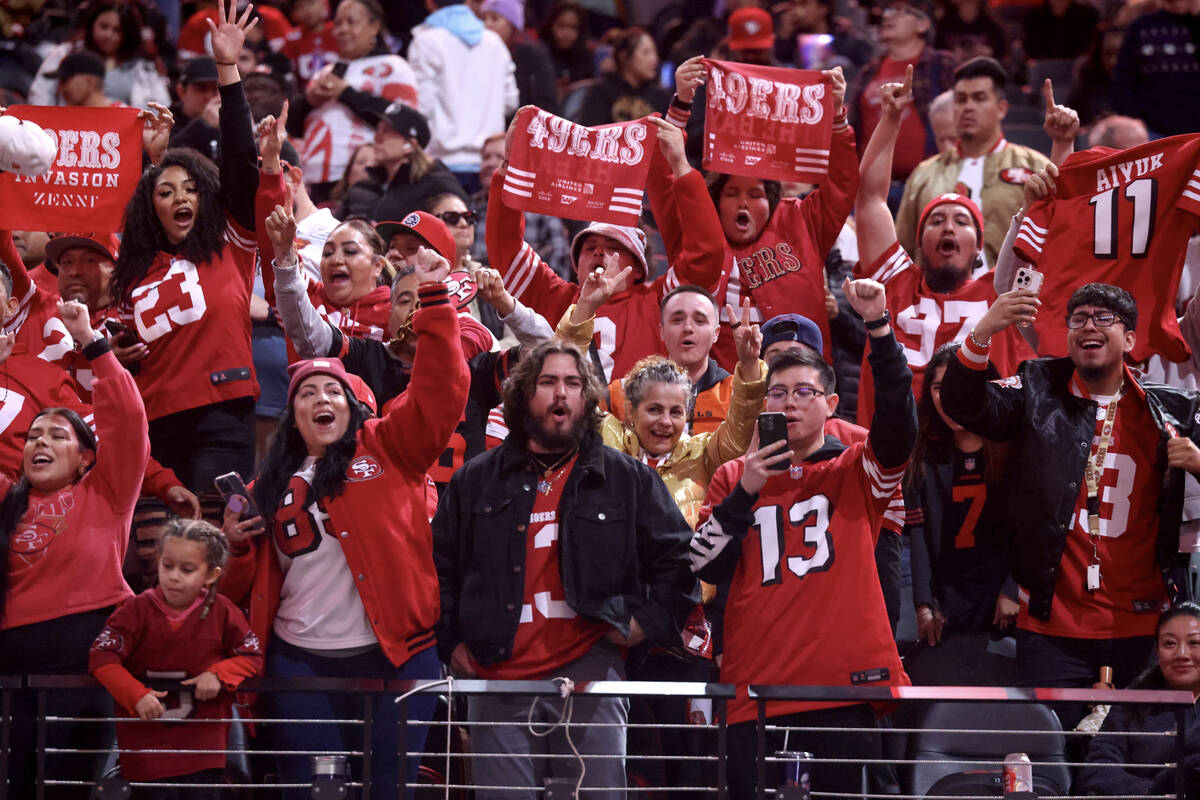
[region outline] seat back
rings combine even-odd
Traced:
[[[1008,753],[1024,752],[1035,762],[1054,762],[1048,765],[1034,767],[1035,780],[1050,794],[1065,794],[1070,784],[1070,774],[1064,763],[1065,738],[1057,716],[1045,705],[1029,703],[972,703],[941,702],[929,704],[918,725],[925,730],[909,736],[909,757],[917,762],[912,767],[909,794],[925,797],[939,780],[948,775],[976,770],[996,770]],[[1029,735],[1026,731],[1053,732]],[[932,763],[946,761],[958,763]]]

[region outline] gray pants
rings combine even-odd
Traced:
[[[567,740],[567,734],[585,761],[583,788],[602,787],[611,791],[583,792],[591,798],[624,798],[628,699],[623,697],[591,697],[573,694],[571,724],[557,728],[546,736],[533,736],[527,723],[532,703],[534,730],[542,731],[562,717],[564,699],[557,697],[518,697],[476,696],[468,699],[469,721],[512,723],[498,726],[471,725],[471,751],[485,756],[472,759],[473,785],[485,787],[512,787],[476,789],[475,796],[480,799],[496,797],[505,800],[534,800],[539,794],[527,789],[543,786],[545,778],[568,779],[573,786],[579,775],[579,764]],[[558,669],[550,677],[566,677],[578,684],[590,680],[625,680],[624,659],[618,646],[602,639],[582,657]],[[583,727],[578,723],[605,723],[614,727]],[[615,758],[587,758],[591,755],[619,756]],[[497,758],[486,754],[504,754]]]

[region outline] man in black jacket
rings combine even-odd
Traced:
[[[440,582],[442,613],[437,632],[439,651],[455,675],[495,679],[539,679],[565,677],[573,681],[624,680],[625,649],[642,643],[677,644],[682,625],[699,600],[698,586],[689,569],[688,551],[691,531],[659,476],[644,464],[602,444],[599,432],[599,387],[585,356],[571,345],[550,340],[527,353],[504,386],[505,421],[511,433],[501,446],[465,463],[452,478],[434,519],[434,556]],[[510,755],[480,759],[473,764],[476,785],[528,787],[529,792],[506,795],[534,797],[545,776],[578,778],[577,759],[529,758],[532,753],[570,754],[561,729],[544,739],[529,735],[530,698],[470,697],[470,720],[515,724],[479,727],[472,732],[473,752]],[[586,759],[586,754],[625,755],[626,698],[581,696],[573,699],[572,722],[608,723],[607,727],[572,727],[571,738],[586,760],[584,787],[624,787],[623,758]],[[557,722],[562,712],[562,700],[537,699],[533,712],[535,722]]]
[[[1011,532],[1011,572],[1019,585],[1018,670],[1025,686],[1088,687],[1097,681],[1100,667],[1112,666],[1114,685],[1124,686],[1143,669],[1152,651],[1158,613],[1187,588],[1177,548],[1182,502],[1183,470],[1200,473],[1200,450],[1196,443],[1197,394],[1143,381],[1123,363],[1134,344],[1137,309],[1132,295],[1118,287],[1093,282],[1077,289],[1067,303],[1067,358],[1024,361],[1015,377],[999,383],[987,382],[988,339],[1008,326],[1033,321],[1039,304],[1035,293],[1019,289],[1001,295],[975,327],[944,375],[940,397],[945,411],[967,429],[992,440],[1015,442],[1007,530]],[[1063,718],[1064,726],[1074,725],[1077,719]]]

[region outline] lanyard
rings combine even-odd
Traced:
[[[1120,389],[1109,402],[1095,456],[1089,457],[1085,470],[1085,478],[1087,493],[1088,528],[1093,550],[1092,563],[1098,565],[1100,561],[1098,552],[1099,530],[1099,482],[1102,474],[1107,453],[1111,442],[1117,408],[1121,395]]]

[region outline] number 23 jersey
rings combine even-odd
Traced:
[[[892,636],[874,556],[877,531],[905,468],[885,470],[875,459],[867,443],[855,443],[828,461],[806,462],[769,478],[753,507],[754,522],[744,538],[726,606],[721,681],[738,684],[738,697],[729,704],[730,723],[754,720],[757,711],[744,692],[746,684],[851,685],[909,685]],[[711,481],[705,505],[716,506],[734,489],[745,467],[743,458],[722,465]],[[783,702],[769,704],[768,716],[849,704],[845,703]]]
[[[224,248],[209,261],[199,265],[160,251],[143,279],[132,289],[131,302],[123,308],[122,319],[149,348],[149,355],[139,363],[136,379],[151,421],[174,413],[237,398],[258,396],[251,352],[249,306],[256,251],[254,235],[227,218]]]
[[[1060,168],[1056,196],[1034,203],[1022,223],[1012,249],[1016,255],[1046,273],[1040,296],[1043,305],[1034,324],[1039,340],[1040,356],[1066,356],[1066,330],[1062,323],[1071,292],[1088,282],[1099,281],[1122,287],[1134,295],[1140,313],[1133,359],[1140,362],[1156,352],[1175,362],[1185,361],[1190,352],[1178,326],[1174,304],[1188,239],[1200,230],[1200,134],[1187,134],[1159,140],[1122,151],[1098,147],[1071,155]]]

